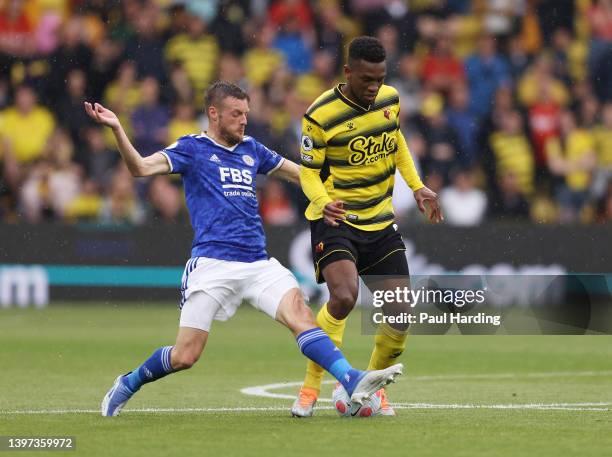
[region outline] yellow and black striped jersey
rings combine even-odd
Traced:
[[[334,88],[323,93],[308,109],[303,120],[301,144],[301,182],[304,192],[311,202],[305,213],[307,219],[314,220],[322,218],[322,210],[326,204],[336,200],[343,200],[346,213],[346,222],[354,227],[369,231],[380,230],[392,223],[394,218],[392,199],[396,167],[413,191],[423,187],[399,127],[399,114],[400,106],[398,93],[393,87],[385,85],[381,87],[373,104],[366,108],[354,103],[342,93],[342,83]]]

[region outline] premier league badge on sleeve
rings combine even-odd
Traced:
[[[313,141],[311,137],[307,135],[302,135],[301,142],[301,146],[304,151],[311,151],[313,148]]]

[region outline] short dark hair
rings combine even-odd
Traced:
[[[374,37],[366,36],[361,36],[352,40],[349,45],[348,58],[349,62],[357,60],[362,60],[373,63],[378,63],[383,62],[386,58],[386,52],[380,40]]]
[[[237,85],[223,81],[217,81],[210,85],[205,95],[204,108],[205,112],[207,112],[210,106],[217,106],[223,100],[228,97],[232,97],[237,99],[250,101],[249,95]]]

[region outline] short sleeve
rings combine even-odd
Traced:
[[[280,167],[285,159],[275,152],[271,150],[259,142],[255,142],[256,147],[256,151],[258,158],[258,167],[257,174],[269,174],[271,173]]]
[[[168,146],[161,151],[160,151],[166,158],[170,166],[170,174],[185,174],[190,168],[192,157],[192,144],[191,137],[186,136],[180,138],[174,143]]]

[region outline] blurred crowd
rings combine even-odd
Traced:
[[[134,180],[119,159],[111,133],[90,121],[82,108],[85,100],[98,101],[117,113],[139,153],[147,156],[187,134],[207,129],[201,106],[206,85],[217,79],[233,82],[248,90],[252,101],[247,132],[291,160],[298,161],[302,114],[314,99],[341,80],[347,41],[361,33],[379,37],[388,52],[388,83],[399,90],[401,101],[401,127],[426,184],[439,193],[448,224],[468,226],[491,220],[594,224],[612,221],[612,0],[182,0],[0,0],[0,222],[43,221],[141,224],[153,221],[183,222],[188,220],[179,178],[168,176]],[[298,222],[307,203],[299,188],[270,178],[258,184],[261,212],[265,223],[283,226]],[[411,191],[397,179],[394,201],[398,215],[418,222]]]

